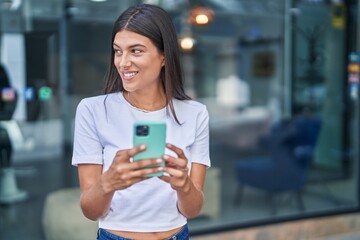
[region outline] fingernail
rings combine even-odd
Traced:
[[[169,159],[169,156],[168,155],[164,155],[163,158],[165,159]]]
[[[157,164],[158,163],[162,163],[163,161],[163,159],[159,158],[160,159],[156,159]]]
[[[158,171],[164,171],[166,169],[164,167],[160,167],[159,166]]]
[[[142,150],[146,148],[146,145],[142,144],[144,145],[140,145],[140,149]]]

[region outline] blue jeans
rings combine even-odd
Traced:
[[[131,240],[131,239],[115,235],[105,230],[106,229],[99,228],[97,235],[97,240]],[[188,226],[186,223],[181,229],[181,230],[174,235],[166,239],[167,240],[189,240],[189,231]]]

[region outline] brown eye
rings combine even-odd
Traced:
[[[114,50],[114,53],[117,55],[121,55],[123,53],[119,50]]]
[[[131,51],[135,54],[140,54],[142,51],[138,49],[134,49]]]

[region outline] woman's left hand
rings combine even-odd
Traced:
[[[164,155],[165,165],[165,167],[164,172],[168,174],[168,176],[164,175],[159,178],[162,179],[162,180],[170,184],[173,189],[177,191],[184,191],[186,192],[190,187],[190,183],[189,185],[190,179],[188,173],[188,161],[182,149],[170,144],[167,144],[166,147],[176,153],[177,157],[173,157],[168,155]]]

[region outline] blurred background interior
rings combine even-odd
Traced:
[[[51,211],[69,203],[69,199],[62,201],[49,200],[53,193],[63,190],[78,200],[78,186],[77,169],[71,166],[74,111],[80,99],[102,93],[105,73],[110,59],[111,31],[113,22],[121,12],[131,5],[142,2],[159,5],[171,14],[178,33],[186,91],[193,98],[207,105],[210,115],[210,147],[212,166],[209,170],[205,190],[207,202],[202,213],[198,218],[190,220],[190,226],[194,234],[313,217],[359,211],[359,100],[360,42],[360,9],[358,0],[148,0],[144,1],[128,0],[0,0],[0,239],[27,239],[42,240],[51,235]]]

